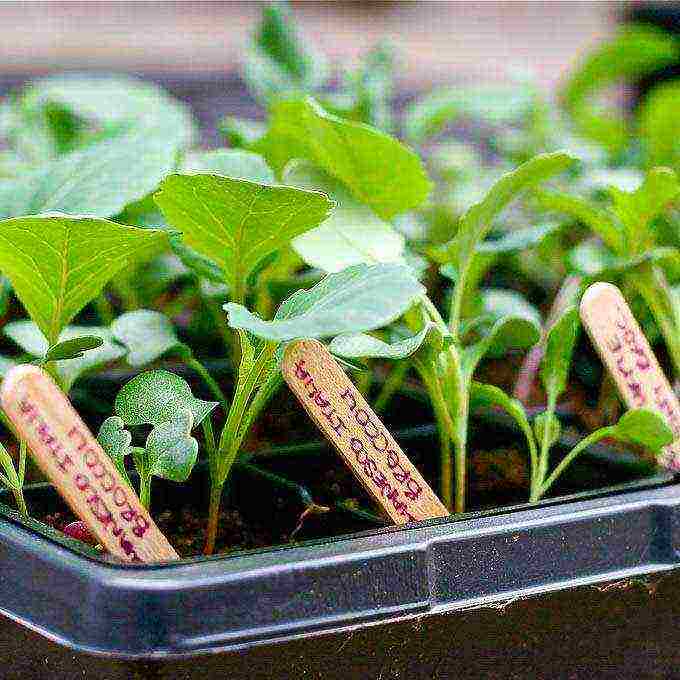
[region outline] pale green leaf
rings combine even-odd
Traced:
[[[672,431],[661,414],[644,409],[630,411],[624,414],[612,429],[611,435],[619,440],[642,446],[656,454],[660,453],[662,448],[672,443],[674,436]]]
[[[625,236],[621,227],[611,214],[593,204],[588,200],[559,191],[538,190],[534,193],[541,207],[547,210],[567,214],[582,223],[596,234],[616,253],[622,253],[625,247]]]
[[[661,84],[652,90],[647,96],[642,104],[639,114],[640,137],[642,142],[648,167],[661,166],[668,166],[680,173],[680,117],[677,112],[680,100],[680,81],[672,80]]]
[[[121,213],[127,205],[143,198],[157,187],[163,177],[175,169],[177,149],[158,131],[143,130],[105,140],[75,151],[44,164],[14,179],[0,181],[0,214],[1,218],[52,212],[103,217],[110,217]]]
[[[306,92],[316,89],[324,83],[328,74],[327,64],[323,54],[313,49],[310,42],[302,38],[285,3],[268,3],[263,6],[262,19],[247,50],[244,68],[244,77],[251,91],[264,100],[297,92]]]
[[[281,305],[273,321],[264,321],[240,305],[232,304],[225,305],[231,327],[244,329],[261,338],[280,342],[284,342],[298,338],[315,338],[330,337],[345,333],[369,331],[389,324],[404,313],[425,290],[406,266],[394,264],[358,265],[327,276],[310,289],[298,291]]]
[[[611,187],[610,191],[613,201],[612,209],[622,223],[626,236],[627,254],[639,254],[652,247],[656,240],[656,234],[653,228],[653,220],[675,201],[680,197],[680,184],[676,175],[672,169],[659,167],[651,169],[647,174],[641,186],[633,192],[627,192]]]
[[[272,108],[269,132],[252,149],[265,156],[276,172],[280,173],[291,158],[303,158],[309,160],[346,185],[357,200],[371,207],[378,216],[386,220],[421,205],[430,192],[431,184],[420,160],[415,153],[394,138],[370,126],[342,119],[326,112],[311,97],[303,100],[279,101]]]
[[[489,288],[485,288],[480,291],[482,314],[486,315],[495,320],[505,317],[520,317],[532,322],[535,326],[540,327],[542,322],[541,315],[538,309],[527,300],[524,296],[517,292],[509,289]]]
[[[473,380],[470,390],[470,404],[471,408],[483,408],[496,407],[502,409],[513,418],[524,434],[530,447],[535,446],[533,432],[523,405],[520,401],[507,395],[504,391],[493,385],[480,383]]]
[[[545,352],[541,365],[540,374],[541,380],[548,396],[556,400],[566,389],[569,372],[571,365],[573,352],[578,338],[580,326],[578,311],[575,307],[569,307],[549,329],[547,335],[545,343]]]
[[[177,482],[183,482],[188,478],[197,460],[198,454],[198,442],[190,434],[194,424],[194,418],[191,410],[187,408],[179,408],[170,421],[155,425],[148,437],[146,443],[146,452],[147,474],[153,475]]]
[[[483,241],[492,226],[494,220],[512,200],[528,189],[536,186],[556,174],[564,171],[574,162],[573,158],[562,152],[539,155],[524,163],[514,170],[504,175],[493,186],[482,201],[472,206],[461,219],[455,247],[450,254],[455,258],[460,281],[465,281],[475,255],[478,244]]]
[[[193,396],[190,386],[183,378],[164,370],[143,372],[131,380],[119,391],[115,401],[115,412],[130,426],[146,424],[159,425],[172,419],[178,409],[187,408],[193,414],[195,426],[199,425],[202,421],[219,403],[199,400]]]
[[[234,291],[243,291],[248,278],[264,260],[289,243],[291,239],[317,226],[326,219],[333,203],[321,193],[286,187],[265,185],[208,174],[172,175],[164,180],[159,191],[154,197],[168,222],[183,234],[183,241],[190,247],[214,261],[222,268],[226,281]]]
[[[118,75],[112,76],[70,73],[52,76],[34,81],[23,93],[21,106],[31,109],[39,108],[47,104],[59,106],[85,121],[99,125],[141,127],[150,130],[162,131],[166,138],[173,138],[178,146],[189,146],[197,136],[197,127],[188,106],[168,94],[165,90],[150,82],[131,77]]]
[[[239,149],[220,149],[211,151],[191,154],[185,159],[182,170],[185,173],[208,173],[265,184],[275,184],[274,174],[262,157],[254,153]]]
[[[156,360],[179,343],[173,324],[164,314],[156,311],[142,309],[126,313],[115,319],[111,326],[111,331],[115,339],[127,347],[127,362],[134,367],[141,367]]]
[[[56,371],[64,388],[68,391],[78,378],[83,375],[115,361],[125,355],[125,349],[115,342],[109,329],[104,327],[84,326],[68,326],[59,334],[59,341],[63,342],[88,336],[93,336],[101,340],[101,345],[85,352],[79,357],[57,361],[54,365]],[[3,328],[3,332],[28,354],[42,361],[46,361],[46,355],[49,348],[49,344],[44,335],[31,320],[19,320],[8,324]]]
[[[0,221],[0,270],[9,278],[17,295],[31,317],[52,344],[56,342],[62,329],[85,305],[97,296],[108,281],[134,263],[159,253],[168,244],[164,232],[125,226],[99,218],[69,216],[56,214],[16,218]]]
[[[418,351],[426,340],[429,334],[437,332],[435,324],[428,321],[417,334],[403,339],[387,342],[366,333],[349,333],[336,336],[331,342],[329,346],[330,351],[335,355],[347,358],[383,358],[395,360],[405,359]]]
[[[292,162],[285,171],[284,182],[293,186],[322,191],[335,201],[336,206],[327,220],[320,226],[295,238],[291,244],[294,249],[307,264],[327,272],[338,272],[350,266],[363,263],[396,262],[403,261],[404,247],[404,237],[393,228],[391,224],[381,219],[367,206],[360,203],[338,182],[308,162]]]
[[[534,247],[542,242],[544,238],[554,233],[559,229],[561,225],[554,223],[548,223],[537,226],[523,229],[518,229],[505,232],[493,238],[487,239],[477,244],[476,249],[477,253],[499,253],[506,254],[516,252],[521,252]]]
[[[523,119],[531,110],[535,104],[536,92],[525,84],[511,82],[502,84],[484,84],[451,88],[436,89],[409,105],[404,115],[404,125],[407,138],[415,143],[421,143],[439,132],[448,124],[461,117],[467,117],[485,121],[494,124],[507,124]]]

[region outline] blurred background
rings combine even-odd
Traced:
[[[322,2],[292,2],[296,16],[306,35],[318,44],[334,61],[350,63],[382,37],[390,39],[399,47],[402,56],[401,85],[419,88],[444,81],[501,81],[511,69],[531,69],[540,87],[551,88],[568,69],[581,51],[611,33],[631,4],[615,2]],[[69,69],[123,70],[133,72],[168,72],[219,73],[236,70],[239,52],[261,13],[261,2],[0,2],[0,24],[4,32],[0,47],[0,73],[20,74]]]

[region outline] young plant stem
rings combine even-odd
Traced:
[[[140,475],[140,501],[142,505],[145,509],[149,510],[150,506],[151,494],[151,476]]]
[[[210,457],[211,481],[211,493],[204,554],[209,555],[214,552],[222,490],[242,443],[255,416],[250,413],[254,409],[259,412],[273,392],[270,386],[274,383],[279,384],[280,377],[276,371],[262,384],[263,378],[271,366],[271,362],[278,347],[277,343],[265,343],[252,365],[246,373],[240,373],[237,380],[234,397],[228,410],[227,420],[220,435],[219,444]],[[262,394],[265,398],[259,398]]]
[[[378,413],[384,412],[394,395],[398,392],[402,385],[410,368],[409,361],[401,361],[391,370],[386,378],[380,391],[374,403],[374,410]]]
[[[228,410],[228,402],[223,392],[217,383],[200,361],[199,361],[194,357],[192,356],[186,360],[187,365],[195,371],[200,376],[215,398],[220,404],[226,414]]]
[[[535,502],[540,498],[546,477],[548,472],[549,460],[549,454],[551,446],[551,431],[550,424],[555,416],[556,404],[556,397],[552,394],[548,394],[548,401],[544,416],[545,420],[538,464],[538,468],[536,476],[532,475],[530,495],[530,502]]]
[[[550,475],[540,486],[535,497],[532,495],[531,502],[536,502],[542,498],[562,473],[580,453],[600,440],[609,436],[614,432],[614,427],[606,427],[592,433],[581,441],[563,458]]]

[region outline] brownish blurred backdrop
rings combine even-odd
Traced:
[[[402,49],[403,61],[402,84],[423,86],[432,82],[459,80],[502,80],[509,69],[531,69],[544,87],[553,86],[581,50],[612,30],[622,5],[614,2],[293,2],[294,10],[308,37],[317,41],[330,56],[339,61],[351,60],[382,37],[389,38]],[[260,13],[260,2],[227,2],[0,2],[0,73],[20,73],[66,69],[96,69],[142,71],[219,72],[235,68],[240,48]]]

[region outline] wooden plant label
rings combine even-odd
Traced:
[[[286,349],[283,364],[283,374],[286,381],[312,419],[337,450],[362,484],[397,525],[450,514],[410,461],[332,356],[322,344],[314,340],[301,340],[290,343]]]
[[[580,307],[581,318],[603,362],[615,381],[622,398],[629,408],[647,408],[663,415],[677,439],[665,449],[658,462],[663,466],[675,471],[680,470],[680,405],[641,329],[619,289],[612,284],[600,282],[590,286],[583,296]]]
[[[0,393],[2,407],[22,438],[26,440],[35,459],[43,472],[51,481],[76,515],[86,523],[92,533],[110,554],[130,562],[153,562],[179,559],[178,555],[141,504],[136,494],[122,478],[111,461],[71,405],[68,399],[45,371],[34,365],[23,365],[11,369],[3,381]]]

